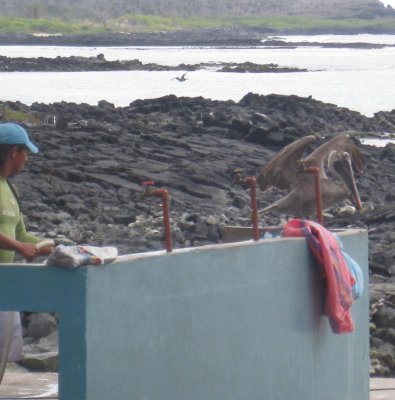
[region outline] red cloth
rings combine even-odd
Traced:
[[[309,248],[323,269],[327,285],[327,290],[325,306],[325,315],[328,316],[332,330],[336,333],[348,333],[354,331],[354,324],[352,320],[350,309],[353,302],[352,286],[356,283],[348,268],[341,249],[337,240],[332,233],[319,224],[308,220],[293,219],[286,223],[282,234],[287,237],[306,237],[307,239]]]

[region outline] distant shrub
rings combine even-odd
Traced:
[[[3,121],[24,122],[36,123],[40,120],[34,115],[30,113],[21,111],[17,111],[10,108],[0,108],[0,114],[2,117]]]
[[[78,21],[68,21],[57,18],[47,19],[37,19],[15,18],[0,17],[0,32],[7,33],[25,33],[29,34],[40,33],[54,34],[58,33],[65,34],[77,34],[82,32],[87,33],[92,33],[106,31],[107,29],[105,25],[92,22]]]

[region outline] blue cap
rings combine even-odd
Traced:
[[[21,126],[17,124],[13,123],[2,123],[0,126],[0,144],[6,144],[17,145],[21,144],[26,146],[32,153],[38,153],[38,148],[31,142],[25,129]]]

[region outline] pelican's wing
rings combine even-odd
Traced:
[[[280,189],[288,189],[295,180],[296,178],[298,169],[297,164],[307,146],[316,141],[317,137],[313,135],[309,135],[298,139],[285,147],[271,159],[267,165],[260,171],[256,178],[260,189],[264,190],[272,186],[274,186]]]
[[[312,174],[302,170],[300,174],[297,175],[295,182],[291,184],[291,190],[286,196],[279,199],[272,204],[259,211],[260,215],[270,211],[273,213],[291,215],[295,217],[306,217],[314,214],[316,207],[314,184],[314,178]]]
[[[324,169],[324,166],[328,158],[329,154],[333,151],[344,151],[350,153],[353,168],[356,173],[361,174],[363,171],[364,162],[363,157],[357,145],[353,139],[349,134],[342,134],[333,138],[319,147],[310,154],[306,159],[306,166],[312,166],[320,168],[323,176],[326,176]]]

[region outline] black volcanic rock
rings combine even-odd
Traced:
[[[240,63],[216,63],[180,64],[177,66],[161,65],[153,63],[144,64],[140,61],[136,59],[132,60],[114,61],[107,61],[103,54],[99,54],[95,57],[85,57],[77,56],[49,58],[40,57],[36,58],[10,57],[0,56],[0,72],[33,72],[37,71],[44,72],[70,72],[93,71],[174,71],[180,70],[185,71],[193,71],[209,67],[211,69],[216,68],[218,72],[233,72],[274,73],[279,72],[283,73],[290,72],[306,72],[306,69],[302,69],[286,67],[281,67],[276,64],[256,64],[248,62]]]
[[[0,32],[0,45],[27,45],[56,46],[87,46],[91,47],[112,46],[201,46],[234,47],[251,47],[262,46],[295,48],[297,46],[317,46],[329,48],[360,48],[371,49],[392,46],[387,44],[359,43],[318,43],[310,42],[288,43],[280,39],[271,37],[275,35],[305,35],[338,34],[348,35],[364,33],[381,34],[393,34],[393,27],[386,28],[384,23],[361,28],[357,27],[337,28],[335,32],[330,28],[323,27],[283,29],[279,29],[235,27],[228,27],[191,30],[166,31],[160,32],[108,32],[89,34],[72,34],[40,36],[29,34]],[[389,11],[394,16],[395,10]]]
[[[62,102],[49,105],[35,103],[28,107],[20,103],[0,102],[0,111],[7,108],[33,115],[39,122],[25,125],[41,153],[31,156],[25,171],[13,179],[19,190],[28,229],[46,237],[65,237],[77,243],[101,246],[115,245],[121,254],[163,249],[162,213],[158,198],[142,198],[142,181],[152,180],[158,188],[163,186],[169,189],[173,238],[175,248],[222,242],[220,230],[222,225],[250,225],[249,191],[230,184],[231,172],[241,167],[247,175],[254,175],[281,148],[299,137],[309,134],[319,134],[326,139],[342,132],[353,133],[357,138],[380,137],[383,133],[383,120],[386,133],[394,135],[395,112],[381,112],[370,118],[352,111],[308,98],[277,95],[261,96],[250,93],[238,102],[168,96],[157,99],[135,101],[126,107],[115,107],[104,100],[95,106]],[[393,298],[395,287],[395,254],[393,249],[395,220],[395,162],[393,144],[383,148],[361,145],[366,164],[365,173],[357,179],[364,207],[363,211],[352,214],[344,211],[342,203],[328,211],[324,221],[328,228],[363,227],[369,231],[369,256],[371,279],[371,303],[377,312],[372,313],[376,343],[381,343],[391,336],[384,317],[394,312]],[[388,362],[388,348],[374,348],[378,355],[375,374],[395,374],[395,370]],[[259,193],[259,206],[263,207],[284,194],[274,191]],[[262,226],[281,223],[275,215],[261,221]],[[64,123],[56,125],[60,118]]]

